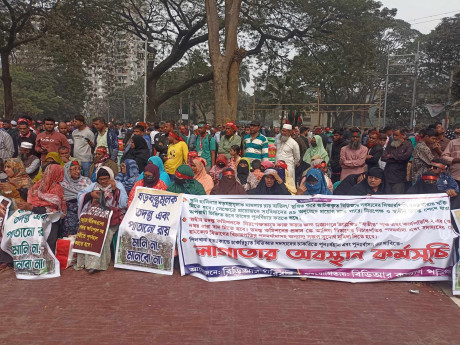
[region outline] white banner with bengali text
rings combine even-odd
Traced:
[[[141,271],[172,275],[173,270],[175,246],[182,199],[182,195],[166,192],[144,187],[136,187],[134,198],[119,228],[114,267]]]
[[[457,236],[451,225],[449,198],[446,194],[416,195],[398,195],[358,197],[338,196],[250,196],[244,197],[202,196],[184,195],[178,242],[181,271],[182,275],[190,274],[209,281],[224,281],[274,276],[318,278],[354,282],[366,282],[388,280],[426,281],[433,280],[451,280],[454,261],[454,242]]]

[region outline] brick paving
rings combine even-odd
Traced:
[[[172,277],[111,268],[107,271],[89,275],[84,271],[64,270],[60,278],[37,281],[18,281],[11,269],[0,273],[0,285],[2,289],[2,320],[0,328],[0,344],[299,344],[460,344],[460,308],[434,284],[424,283],[396,282],[354,284],[320,280],[304,280],[285,278],[269,278],[229,282],[209,283],[190,276],[180,277],[178,270]],[[419,289],[419,294],[410,294],[409,289]]]

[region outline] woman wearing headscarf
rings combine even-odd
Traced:
[[[201,183],[200,183],[194,179],[194,174],[190,166],[183,164],[177,168],[175,173],[174,180],[167,189],[167,191],[175,193],[183,193],[195,195],[206,195],[206,193]]]
[[[78,160],[72,160],[64,165],[64,177],[61,186],[63,190],[63,197],[66,202],[67,212],[66,216],[63,221],[60,231],[60,237],[64,237],[77,234],[79,225],[78,208],[78,200],[77,202],[78,193],[80,192],[91,184],[90,179],[81,175],[81,166]]]
[[[150,152],[146,140],[140,135],[133,135],[131,138],[131,146],[129,150],[124,154],[121,160],[122,162],[127,159],[131,159],[135,161],[138,167],[140,172],[143,172],[148,160],[150,156]]]
[[[147,165],[152,164],[156,165],[159,169],[160,175],[160,180],[162,180],[168,187],[170,183],[171,183],[170,178],[164,167],[164,166],[163,162],[161,158],[157,156],[152,156],[154,157],[150,157],[147,163]],[[138,181],[142,179],[143,179],[144,175],[143,171],[139,176]]]
[[[236,181],[242,185],[245,191],[256,188],[259,183],[259,181],[255,175],[250,171],[251,167],[250,161],[247,157],[242,157],[239,162],[237,166],[237,168]]]
[[[206,173],[206,169],[205,167],[207,163],[203,158],[194,158],[196,159],[192,159],[190,166],[192,170],[194,173],[194,178],[203,185],[203,189],[204,188],[207,195],[209,195],[214,185],[213,178],[212,180],[211,176]]]
[[[385,190],[384,177],[384,173],[382,169],[375,167],[369,169],[366,177],[359,183],[354,186],[349,190],[348,195],[381,195],[386,194]]]
[[[112,216],[100,257],[94,255],[82,254],[77,254],[77,262],[74,268],[78,270],[85,268],[89,270],[89,274],[99,270],[106,270],[110,264],[111,256],[110,248],[114,235],[117,231],[126,210],[128,197],[122,184],[114,180],[114,173],[109,167],[101,166],[96,173],[96,181],[83,190],[78,194],[78,198],[80,214],[88,209],[93,205],[99,205],[99,200],[103,199],[106,207],[110,208],[113,212]]]
[[[280,177],[283,181],[284,182],[286,187],[291,194],[294,195],[296,194],[296,188],[294,182],[294,180],[290,177],[287,164],[282,160],[278,160],[275,165],[275,169]]]
[[[147,164],[144,171],[143,175],[143,179],[140,180],[135,183],[129,194],[128,203],[128,207],[129,207],[135,195],[135,190],[137,186],[151,188],[159,190],[167,190],[166,184],[160,179],[159,168],[154,164]]]
[[[4,170],[7,178],[7,182],[0,183],[0,190],[3,196],[8,198],[13,201],[13,205],[14,211],[17,207],[17,202],[27,200],[27,194],[30,187],[32,187],[33,183],[28,174],[26,173],[24,165],[21,159],[17,158],[10,158],[5,161],[4,166]]]
[[[111,159],[108,152],[106,147],[98,146],[95,151],[93,164],[90,167],[89,172],[89,176],[92,182],[96,182],[97,177],[96,172],[103,166],[110,168],[115,175],[118,174],[118,166],[116,162]]]
[[[268,169],[264,171],[264,176],[255,188],[248,191],[247,190],[247,194],[252,195],[292,195],[287,189],[283,181],[278,174],[275,169]]]
[[[127,159],[121,163],[120,168],[121,171],[116,175],[115,180],[121,182],[125,188],[126,193],[129,194],[134,185],[138,181],[139,173],[139,169],[135,161],[131,159]]]
[[[305,171],[304,176],[305,176],[308,171],[308,170],[313,168],[321,170],[323,172],[326,183],[332,194],[333,190],[333,185],[332,181],[327,174],[328,169],[327,164],[320,156],[314,156],[312,159],[310,168]]]
[[[309,170],[304,178],[302,179],[301,184],[297,190],[297,195],[314,195],[318,194],[327,195],[331,195],[332,193],[327,186],[326,180],[325,180],[323,172],[319,169],[314,168]]]
[[[440,193],[440,192],[437,186],[438,178],[439,178],[433,170],[429,170],[421,174],[421,178],[417,180],[417,182],[408,189],[407,194],[425,194]]]
[[[329,157],[327,151],[325,150],[321,136],[317,135],[316,135],[312,138],[311,142],[311,146],[308,148],[303,157],[303,161],[304,161],[309,164],[310,164],[312,159],[315,155],[319,155],[327,164],[329,161]]]
[[[227,157],[223,154],[219,154],[216,159],[216,164],[210,169],[209,174],[213,180],[213,181],[215,185],[219,183],[220,175],[224,168],[228,167],[228,161]]]
[[[61,213],[61,218],[64,218],[66,214],[66,203],[63,194],[63,189],[59,183],[63,181],[64,175],[64,170],[59,164],[51,164],[46,167],[42,175],[42,179],[33,185],[28,192],[27,202],[19,201],[17,204],[19,209],[31,211],[34,213],[41,214],[59,212]],[[59,221],[52,224],[50,233],[48,237],[47,241],[53,253],[55,252],[56,244],[59,228]]]
[[[246,195],[247,193],[241,185],[236,179],[235,172],[232,168],[225,168],[222,172],[222,176],[220,182],[211,190],[210,195]]]
[[[47,165],[52,164],[59,164],[62,168],[65,164],[61,157],[57,152],[50,152],[45,156],[45,160],[40,169],[38,173],[33,180],[33,182],[35,182],[39,181],[42,177],[43,170],[45,169]]]

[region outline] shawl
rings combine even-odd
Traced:
[[[154,156],[149,158],[147,166],[149,164],[154,164],[159,168],[160,176],[160,180],[162,180],[168,187],[170,183],[171,183],[169,175],[165,170],[163,162],[161,158],[157,156]],[[138,181],[143,179],[143,172],[142,172],[138,179]]]
[[[176,168],[178,169],[175,171],[190,178],[188,179],[183,179],[183,184],[176,183],[177,177],[175,181],[171,183],[167,189],[167,191],[175,193],[182,193],[196,195],[206,195],[206,193],[201,183],[200,183],[193,178],[194,174],[190,167],[184,164]]]
[[[220,178],[220,174],[224,168],[228,167],[228,161],[227,157],[223,154],[219,154],[217,157],[215,164],[216,163],[211,169],[210,168],[209,175],[212,177],[214,184],[218,184]],[[222,162],[225,163],[225,166],[221,168],[217,165],[218,162]]]
[[[35,207],[46,207],[47,212],[62,211],[65,215],[66,211],[66,203],[63,196],[63,190],[60,184],[64,177],[64,170],[60,165],[52,164],[46,167],[42,175],[42,179],[37,182],[29,189],[27,201]]]
[[[70,168],[75,165],[74,161],[69,161],[64,166],[64,177],[62,183],[61,181],[61,186],[63,190],[63,196],[66,201],[77,199],[78,193],[84,189],[91,184],[90,178],[85,177],[80,174],[80,177],[76,180],[71,177],[70,172]]]
[[[219,183],[211,190],[210,195],[246,195],[247,193],[238,181],[236,180],[234,171],[230,168],[225,168],[222,173],[222,177]],[[226,172],[231,172],[234,174],[228,174],[227,176]]]
[[[324,176],[324,173],[319,169],[311,168],[307,173],[304,181],[306,188],[307,186],[307,191],[303,194],[306,195],[313,195],[317,194],[330,195],[332,194],[330,190],[327,185],[327,183]],[[307,183],[307,179],[311,176],[312,176],[319,182],[316,184],[311,184]]]
[[[139,170],[137,165],[135,161],[131,159],[127,159],[123,162],[126,164],[126,172],[125,174],[121,172],[120,172],[116,175],[115,180],[121,182],[125,188],[126,192],[129,193],[133,187],[133,186],[138,179],[139,175]]]
[[[14,172],[14,176],[8,178],[8,181],[18,187],[16,189],[23,188],[30,188],[33,184],[33,182],[25,171],[24,165],[21,159],[17,158],[10,158],[5,161],[5,165],[11,168]]]
[[[62,167],[64,166],[64,163],[60,156],[57,152],[49,152],[45,157],[45,161],[50,158],[54,160],[54,162],[58,164]],[[35,182],[39,181],[42,177],[43,172],[43,168],[40,168],[39,172],[33,180],[33,182]]]
[[[207,195],[209,195],[214,186],[214,183],[212,177],[206,173],[206,170],[201,159],[200,158],[196,158],[192,160],[195,165],[197,170],[194,176],[195,180],[196,180],[202,184],[204,189],[205,189]]]
[[[327,164],[329,162],[329,158],[328,154],[323,145],[323,143],[322,139],[319,135],[315,135],[314,137],[316,141],[316,147],[310,146],[303,157],[303,159],[306,163],[310,164],[313,156],[319,155]]]

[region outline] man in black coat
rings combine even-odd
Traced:
[[[333,133],[333,140],[331,153],[330,162],[331,172],[332,172],[331,176],[332,184],[340,180],[341,173],[342,169],[340,165],[340,152],[343,146],[348,145],[348,141],[344,139],[344,133],[342,129],[336,129]]]
[[[377,168],[379,167],[378,163],[383,153],[383,148],[378,144],[379,134],[375,131],[373,131],[368,134],[368,139],[366,145],[367,146],[369,150],[366,159],[367,170],[370,171],[370,169],[374,167]]]

